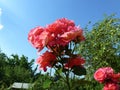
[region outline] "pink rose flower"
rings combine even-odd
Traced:
[[[51,24],[47,25],[45,28],[41,27],[40,26],[33,29],[29,32],[28,37],[29,42],[31,42],[34,47],[40,51],[46,46],[49,47],[49,46],[51,47],[55,47],[59,45],[60,46],[64,46],[69,45],[67,44],[71,41],[77,42],[82,41],[85,39],[83,35],[83,30],[79,27],[74,25],[76,24],[71,20],[66,19],[68,18],[62,18],[57,20]]]
[[[47,44],[50,38],[48,37],[50,36],[49,32],[47,32],[45,28],[41,27],[37,27],[33,29],[29,32],[28,37],[29,42],[37,49],[39,50],[37,51],[41,51]]]
[[[85,60],[79,56],[74,58],[69,59],[69,62],[65,64],[65,67],[66,69],[71,68],[74,66],[80,66],[85,63]]]
[[[110,76],[111,78],[114,72],[112,68],[110,67],[103,67],[105,68],[100,68],[95,72],[94,76],[95,80],[100,81],[98,82],[103,83],[105,80],[110,78]]]
[[[105,71],[108,77],[109,75],[110,77],[114,74],[114,70],[110,67],[107,67],[103,68]]]
[[[37,63],[40,64],[40,68],[44,70],[45,72],[47,69],[47,65],[49,67],[53,67],[51,66],[55,63],[56,59],[56,56],[51,52],[45,51],[47,52],[43,53],[43,55],[42,55],[37,59]]]
[[[97,70],[94,75],[95,80],[100,81],[98,82],[103,83],[107,76],[105,71],[101,68]]]
[[[69,20],[65,18],[62,18],[55,21],[55,22],[51,24],[46,27],[47,33],[48,31],[51,35],[48,37],[51,38],[48,43],[49,46],[54,46],[58,45],[63,46],[67,45],[70,41],[75,40],[79,40],[80,41],[84,40],[84,35],[83,37],[82,29],[78,27],[76,27],[74,22],[71,20]]]
[[[120,90],[120,88],[118,84],[114,83],[106,83],[103,89],[104,90]]]
[[[111,81],[117,83],[119,83],[120,81],[120,73],[116,73],[118,74],[113,74],[111,78]]]

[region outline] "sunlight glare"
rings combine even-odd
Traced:
[[[0,31],[3,27],[3,25],[1,23],[1,19],[2,9],[0,7]]]

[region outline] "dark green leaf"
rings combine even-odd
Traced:
[[[86,69],[84,67],[80,66],[74,66],[72,69],[74,70],[72,72],[76,75],[80,75],[78,76],[85,75],[86,75]]]

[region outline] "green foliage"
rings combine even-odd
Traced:
[[[120,63],[119,65],[120,61],[120,20],[119,18],[115,18],[114,15],[109,16],[105,17],[102,21],[100,21],[93,25],[92,29],[90,30],[87,29],[85,33],[86,39],[86,41],[81,43],[80,44],[77,50],[80,54],[81,55],[86,59],[86,65],[85,65],[87,69],[87,71],[86,80],[90,80],[93,81],[93,75],[96,69],[101,68],[99,67],[109,66],[113,68],[116,72],[120,72],[119,67],[120,69]],[[95,90],[97,90],[96,88]]]
[[[44,89],[49,88],[52,82],[51,80],[47,80],[43,83],[43,87]]]
[[[34,60],[32,60],[29,62],[28,63],[28,59],[27,57],[23,55],[20,57],[17,55],[11,55],[11,57],[7,57],[5,54],[5,53],[0,52],[0,73],[1,71],[0,76],[0,88],[4,88],[2,87],[6,88],[8,87],[15,82],[30,82],[34,80],[33,76],[34,76],[36,72],[35,71],[37,70],[32,70],[32,67]]]

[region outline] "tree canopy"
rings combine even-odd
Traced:
[[[86,28],[85,31],[85,35],[86,39],[85,42],[80,43],[80,44],[77,49],[76,51],[80,53],[80,55],[81,55],[86,59],[86,63],[87,73],[86,78],[87,80],[91,80],[92,82],[93,78],[93,75],[95,71],[96,70],[101,67],[103,67],[108,66],[113,68],[116,72],[120,72],[119,67],[120,69],[120,63],[119,65],[120,61],[120,19],[115,17],[114,15],[111,15],[104,18],[104,19],[96,23],[92,26],[92,29],[90,29]]]

